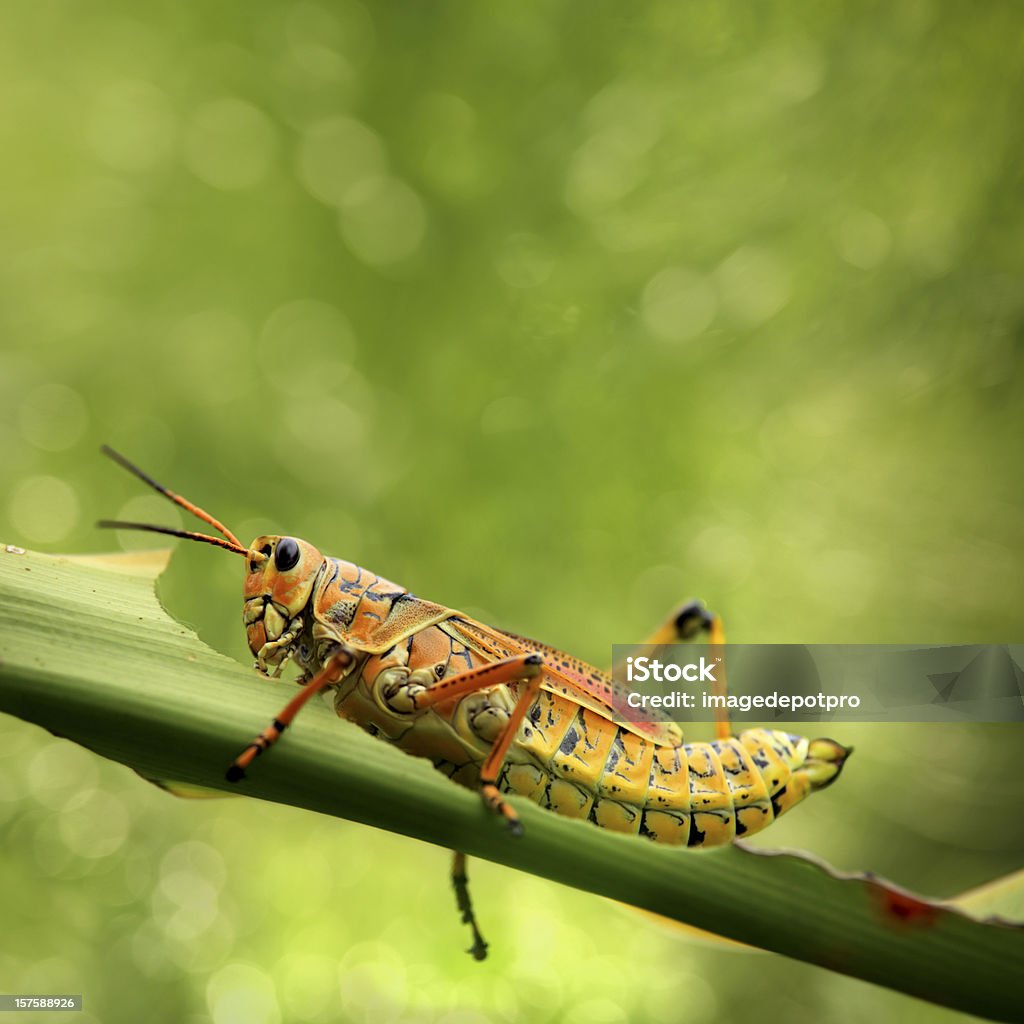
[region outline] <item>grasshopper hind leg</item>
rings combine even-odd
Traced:
[[[711,632],[717,617],[706,609],[701,601],[690,601],[675,608],[652,635],[645,640],[643,644],[653,646],[683,643],[693,640],[702,632]]]
[[[711,613],[698,601],[691,601],[676,608],[644,644],[653,646],[683,643],[693,640],[702,632],[707,632],[711,656],[723,662],[721,669],[716,675],[712,692],[717,696],[728,696],[724,662],[725,635],[721,618]],[[732,730],[727,708],[716,706],[716,735],[719,740],[730,738]]]
[[[487,958],[488,944],[484,939],[478,927],[469,892],[466,865],[467,859],[464,853],[455,851],[453,855],[451,878],[456,898],[457,908],[461,915],[462,922],[469,925],[472,933],[473,943],[468,952],[476,961],[482,961]]]

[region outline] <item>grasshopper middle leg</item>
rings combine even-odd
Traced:
[[[478,961],[486,960],[488,945],[478,928],[469,892],[466,868],[467,859],[464,853],[454,851],[451,873],[452,884],[455,891],[457,906],[461,914],[462,922],[470,926],[473,938],[473,946],[467,951]]]
[[[522,835],[522,826],[515,811],[503,798],[497,784],[502,765],[521,722],[540,690],[543,661],[540,655],[532,653],[513,657],[461,673],[435,683],[427,689],[412,688],[402,696],[418,711],[492,687],[515,681],[525,681],[511,714],[495,741],[480,770],[480,791],[486,805],[504,817],[514,835]],[[472,929],[473,943],[468,952],[478,961],[485,959],[488,947],[479,930],[469,893],[465,854],[455,851],[451,877],[461,918]]]
[[[502,765],[520,724],[539,692],[543,661],[539,654],[531,653],[512,657],[458,674],[435,683],[428,689],[416,691],[412,696],[414,711],[421,711],[440,703],[464,697],[481,690],[516,681],[525,681],[507,721],[495,741],[480,770],[480,793],[486,805],[506,819],[510,830],[517,835],[522,834],[522,826],[515,811],[502,797],[497,784]]]

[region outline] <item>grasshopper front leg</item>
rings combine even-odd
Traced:
[[[260,649],[254,666],[261,672],[274,678],[279,677],[292,646],[302,632],[303,622],[302,617],[296,617],[293,621],[290,628],[280,636],[277,640],[269,641]]]
[[[257,736],[230,765],[226,773],[227,781],[236,782],[244,778],[246,769],[254,759],[272,746],[306,703],[324,689],[339,682],[357,663],[357,652],[341,645],[329,659],[323,669],[311,678],[274,719],[272,723]]]

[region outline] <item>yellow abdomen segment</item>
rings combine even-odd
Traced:
[[[521,795],[557,813],[586,819],[611,830],[645,835],[661,843],[695,846],[717,846],[760,830],[805,796],[809,788],[793,775],[805,755],[806,741],[774,730],[753,730],[723,741],[661,747],[560,696],[544,692],[538,698],[511,749],[499,784],[505,791]]]
[[[804,766],[808,756],[808,740],[775,730],[755,729],[724,740],[669,745],[637,734],[563,694],[540,689],[509,748],[498,782],[500,790],[521,796],[565,816],[587,820],[614,831],[643,835],[661,843],[694,847],[719,846],[761,830],[807,795],[812,785]],[[412,754],[427,757],[450,778],[471,788],[479,785],[479,771],[499,727],[516,703],[516,687],[500,686],[434,708],[419,716],[400,715],[390,710],[374,691],[375,674],[389,666],[437,660],[434,653],[422,660],[416,647],[437,632],[438,651],[449,656],[442,669],[457,672],[473,662],[473,655],[457,648],[434,626],[397,649],[335,696],[337,712]]]

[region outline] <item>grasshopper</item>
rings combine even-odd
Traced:
[[[815,790],[836,780],[850,751],[831,739],[809,739],[777,730],[751,729],[734,736],[723,710],[714,742],[685,743],[677,724],[623,721],[627,693],[609,674],[549,645],[479,622],[451,608],[415,596],[405,588],[352,563],[325,555],[305,540],[288,536],[260,536],[247,546],[212,515],[161,485],[110,447],[101,450],[156,491],[212,527],[218,536],[142,523],[105,520],[99,526],[150,531],[216,545],[245,558],[243,621],[257,670],[276,677],[289,659],[300,667],[300,691],[230,765],[226,778],[238,782],[254,759],[270,748],[312,696],[331,690],[336,713],[411,754],[428,758],[453,781],[478,790],[486,806],[505,819],[512,834],[522,834],[522,823],[506,795],[522,796],[545,808],[610,829],[684,847],[716,847],[761,830]],[[723,624],[696,601],[677,608],[647,642],[651,646],[690,640],[706,632],[714,651],[724,644]],[[472,931],[471,955],[482,961],[488,952],[470,902],[464,854],[454,852],[452,878],[462,919]]]

